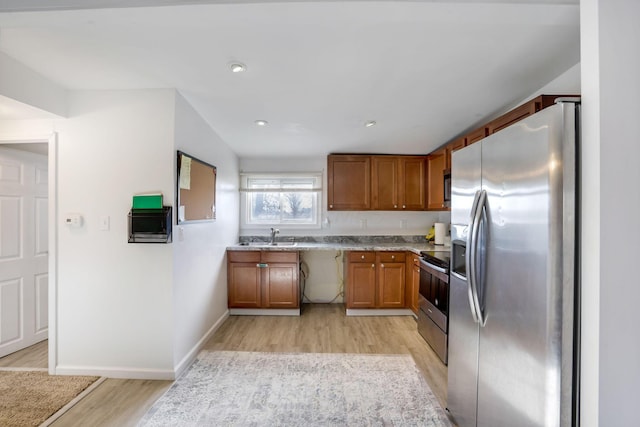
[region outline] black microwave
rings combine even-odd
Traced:
[[[444,206],[446,207],[450,207],[451,205],[451,170],[449,169],[445,169],[443,173],[443,186],[444,184],[443,192],[443,196]]]

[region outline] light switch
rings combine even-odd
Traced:
[[[108,231],[110,228],[110,217],[108,216],[101,216],[100,219],[100,230],[104,231]]]

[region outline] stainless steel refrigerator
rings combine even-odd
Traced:
[[[578,182],[579,99],[566,99],[452,154],[452,253],[450,287],[448,390],[447,407],[459,427],[478,426],[485,427],[566,426],[577,425],[577,392],[578,304]]]

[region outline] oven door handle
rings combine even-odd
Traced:
[[[450,273],[449,272],[448,269],[440,267],[437,266],[428,262],[423,259],[420,260],[421,267],[426,267],[426,269],[432,269],[439,272],[446,274]]]

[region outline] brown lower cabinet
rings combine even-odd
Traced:
[[[407,307],[411,309],[416,314],[418,314],[419,306],[419,298],[420,272],[420,257],[414,253],[407,256],[407,263],[406,261],[407,268],[406,291],[406,301]]]
[[[227,251],[228,299],[228,308],[300,308],[300,291],[298,271],[299,255],[298,251]]]
[[[405,308],[405,300],[406,253],[402,252],[353,251],[346,254],[345,261],[346,283],[346,308]]]

